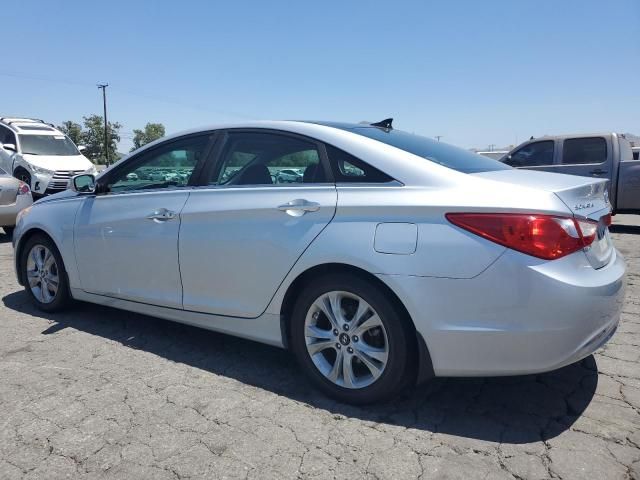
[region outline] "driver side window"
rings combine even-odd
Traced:
[[[202,136],[171,143],[144,153],[138,159],[134,159],[109,180],[109,192],[116,192],[183,187],[187,186],[197,164],[203,157],[209,141],[209,136]]]
[[[505,162],[507,164],[514,167],[527,167],[552,165],[554,162],[554,141],[550,140],[546,140],[544,141],[534,142],[526,145],[511,155],[509,157]]]

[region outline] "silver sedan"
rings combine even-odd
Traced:
[[[203,128],[166,138],[143,147],[96,177],[81,174],[73,179],[70,190],[39,201],[20,215],[14,238],[17,276],[35,305],[46,311],[59,311],[73,299],[139,312],[288,348],[317,387],[340,401],[360,403],[386,400],[405,386],[436,376],[513,375],[553,370],[588,356],[612,336],[618,324],[624,291],[625,262],[613,245],[607,228],[612,217],[604,180],[513,169],[494,160],[426,138],[394,129],[390,119],[372,125],[312,122],[261,122]],[[185,183],[161,181],[141,172],[159,168],[185,172]],[[275,183],[270,171],[283,166],[302,172],[301,182]]]
[[[0,226],[8,236],[12,235],[16,222],[16,218],[19,212],[33,203],[31,192],[29,186],[25,183],[11,176],[0,168]]]

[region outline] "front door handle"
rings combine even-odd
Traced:
[[[607,172],[607,171],[600,169],[596,169],[589,172],[589,173],[593,175],[599,175],[606,174]]]
[[[282,211],[292,216],[297,217],[304,215],[307,212],[314,212],[320,210],[320,204],[315,202],[311,202],[304,199],[297,199],[278,206],[278,210]]]
[[[172,211],[165,208],[161,208],[156,210],[151,214],[146,217],[147,219],[152,220],[157,223],[164,222],[176,218],[176,213]]]

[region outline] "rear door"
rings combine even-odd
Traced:
[[[559,158],[558,166],[555,172],[582,176],[586,176],[607,179],[611,178],[613,165],[614,148],[611,142],[611,137],[597,136],[585,137],[565,138],[560,141],[561,154]]]
[[[327,164],[324,146],[310,139],[275,131],[232,130],[226,133],[226,138],[217,155],[218,161],[213,163],[203,175],[202,186],[192,191],[182,212],[179,245],[180,268],[182,277],[184,309],[235,317],[254,318],[263,313],[284,278],[304,251],[332,219],[336,210],[337,194]],[[283,170],[294,170],[301,174],[294,179],[291,175],[278,174]]]

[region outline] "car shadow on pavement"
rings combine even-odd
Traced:
[[[12,239],[12,236],[7,234],[3,232],[0,232],[0,244],[11,243]]]
[[[611,224],[609,227],[610,232],[614,233],[627,234],[640,235],[640,226],[636,225]]]
[[[117,342],[128,348],[141,350],[208,372],[213,375],[226,377],[331,412],[337,420],[354,418],[382,424],[498,443],[529,443],[552,438],[566,430],[578,419],[590,402],[596,390],[598,378],[595,358],[591,356],[576,364],[546,374],[496,378],[438,378],[408,391],[389,403],[359,407],[342,404],[327,398],[313,388],[294,362],[291,354],[281,349],[193,327],[142,315],[79,302],[67,312],[56,314],[43,313],[32,306],[24,292],[20,291],[4,296],[3,301],[7,308],[49,321],[49,326],[42,331],[42,335],[54,335],[68,327]]]

